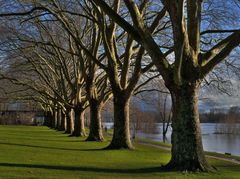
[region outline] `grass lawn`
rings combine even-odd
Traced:
[[[135,144],[136,150],[132,151],[122,150],[119,151],[115,150],[100,150],[104,147],[108,145],[109,141],[103,142],[85,142],[83,138],[79,138],[69,137],[65,134],[51,130],[46,127],[24,126],[0,126],[0,178],[64,178],[68,179],[73,178],[136,178],[167,178],[171,179],[178,178],[224,178],[233,178],[240,179],[240,165],[230,163],[211,159],[210,163],[218,168],[218,172],[208,173],[195,173],[173,172],[160,172],[159,167],[167,163],[170,158],[170,153],[160,149],[142,145]]]

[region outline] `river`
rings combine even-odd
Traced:
[[[207,151],[222,153],[231,153],[229,154],[240,156],[240,124],[235,124],[230,127],[234,127],[236,129],[238,129],[237,134],[230,134],[222,133],[223,127],[223,126],[227,126],[225,124],[207,123],[201,123],[202,138],[204,150]],[[163,141],[162,134],[162,124],[157,122],[156,126],[157,130],[154,134],[145,133],[141,132],[137,132],[136,136],[142,138],[148,139],[156,141]],[[170,143],[171,135],[171,128],[169,128],[167,135],[167,143]],[[103,125],[106,125],[108,129],[109,128],[113,126],[113,123],[106,123]]]

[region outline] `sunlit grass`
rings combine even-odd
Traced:
[[[213,173],[194,173],[196,174],[177,172],[160,172],[160,166],[166,164],[170,158],[170,153],[167,151],[151,147],[138,144],[135,144],[136,150],[132,151],[122,150],[100,150],[108,145],[109,141],[101,142],[85,142],[83,138],[68,137],[68,135],[61,132],[57,132],[46,127],[22,126],[0,126],[0,178],[85,178],[132,178],[134,177],[143,178],[147,177],[152,178],[207,178],[240,178],[240,166],[232,163],[219,161],[220,160],[210,160],[211,164],[215,165],[220,170]]]

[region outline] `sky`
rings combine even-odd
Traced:
[[[214,108],[217,109],[223,109],[227,110],[231,107],[235,106],[239,106],[240,108],[240,89],[239,91],[240,85],[240,81],[236,79],[231,79],[231,83],[226,87],[228,89],[229,93],[223,93],[216,89],[212,91],[206,91],[200,96],[199,105],[199,110],[202,112],[209,112],[209,110]]]

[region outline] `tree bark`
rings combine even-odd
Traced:
[[[66,116],[63,111],[64,110],[60,110],[61,120],[60,126],[59,130],[61,131],[65,131],[66,129]]]
[[[57,129],[57,110],[53,110],[53,115],[52,126],[50,126],[54,129]]]
[[[45,117],[44,124],[45,125],[48,127],[52,128],[52,124],[53,116],[51,112],[50,111],[46,111],[45,113]]]
[[[201,132],[200,125],[198,109],[198,94],[200,82],[190,83],[184,84],[180,87],[175,87],[174,89],[170,90],[172,98],[173,109],[172,132],[171,140],[172,144],[172,150],[171,152],[172,156],[170,161],[165,167],[172,170],[207,171],[211,170],[211,167],[206,160],[204,154],[201,136]]]
[[[163,143],[165,143],[167,138],[166,136],[166,132],[163,126]]]
[[[61,119],[62,121],[61,115],[61,111],[59,107],[56,111],[57,115],[57,119],[55,120],[57,120],[56,129],[59,130],[61,129]]]
[[[76,107],[74,109],[74,114],[75,118],[74,123],[74,130],[71,136],[79,137],[82,136],[86,136],[84,122],[84,111],[80,105],[76,105]]]
[[[98,101],[94,99],[90,99],[89,101],[90,105],[90,130],[88,138],[87,137],[86,141],[103,141],[104,139],[102,131],[101,118],[101,113],[102,105],[98,103]]]
[[[114,94],[114,131],[112,140],[110,144],[106,149],[133,149],[133,146],[131,142],[130,136],[129,121],[129,103],[130,99],[125,97],[124,95]]]
[[[66,132],[64,133],[72,134],[74,129],[74,125],[73,121],[72,110],[73,109],[70,108],[66,109]]]

